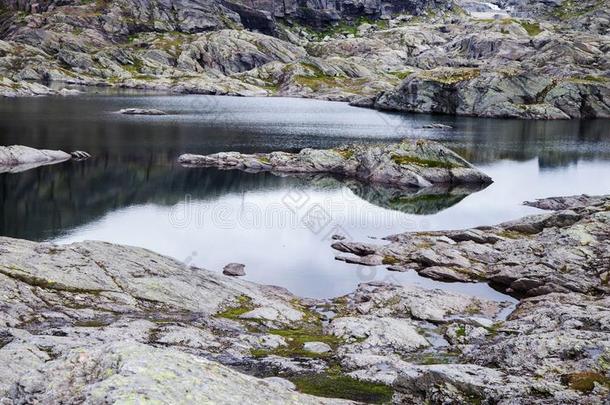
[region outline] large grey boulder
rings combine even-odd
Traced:
[[[182,165],[190,167],[216,167],[224,169],[236,169],[253,172],[270,171],[276,173],[299,175],[297,174],[327,173],[348,176],[362,181],[406,187],[429,187],[435,184],[487,184],[491,182],[490,178],[451,150],[435,142],[420,140],[406,140],[399,144],[381,145],[355,145],[326,150],[304,149],[298,153],[274,152],[266,154],[243,154],[236,152],[226,152],[209,155],[195,155],[189,154],[181,155],[178,160]]]
[[[223,274],[230,276],[236,277],[239,276],[243,276],[246,274],[245,271],[245,266],[244,264],[236,263],[230,263],[223,267]]]

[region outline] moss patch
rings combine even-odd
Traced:
[[[519,23],[527,32],[529,36],[536,36],[542,32],[542,30],[539,23],[530,22],[524,21],[519,21]]]
[[[250,297],[243,295],[237,297],[237,305],[229,307],[223,311],[216,314],[216,317],[231,319],[236,320],[242,315],[254,309],[255,308]]]
[[[400,262],[399,259],[394,256],[387,255],[383,257],[382,264],[387,265],[395,265],[399,263]]]
[[[321,374],[294,377],[290,379],[297,387],[300,392],[321,397],[340,398],[369,403],[387,403],[391,401],[393,394],[393,390],[388,386],[384,384],[361,381],[346,375]]]
[[[444,168],[449,169],[458,167],[458,166],[449,162],[444,162],[433,160],[417,158],[418,157],[399,155],[392,155],[391,158],[396,164],[401,165],[415,165],[424,167],[435,168]]]
[[[93,320],[89,320],[79,321],[74,324],[74,326],[79,327],[96,328],[103,327],[107,326],[111,324],[111,322],[107,320],[99,320],[91,319]]]
[[[603,84],[610,83],[610,79],[605,77],[596,76],[590,75],[585,75],[587,76],[579,77],[572,77],[567,80],[574,83],[589,84]]]
[[[413,71],[407,70],[403,71],[393,71],[388,73],[396,77],[401,80],[403,80],[409,76],[413,73]]]
[[[480,69],[474,68],[461,68],[459,69],[453,69],[431,70],[418,73],[418,76],[423,79],[450,85],[474,79],[480,76]]]
[[[605,0],[599,0],[594,4],[585,4],[583,5],[581,1],[577,0],[565,0],[551,12],[551,15],[560,20],[568,20],[579,17],[605,6]]]
[[[354,156],[354,152],[352,149],[346,148],[343,148],[339,149],[335,149],[335,153],[336,151],[343,159],[348,160]]]
[[[585,371],[583,372],[578,372],[570,374],[564,377],[564,383],[566,383],[570,389],[585,393],[591,392],[594,388],[596,383],[610,388],[610,378],[600,373],[592,371]]]
[[[444,364],[449,364],[456,363],[458,359],[458,355],[454,353],[433,353],[415,354],[404,359],[407,361],[417,364],[425,365]]]
[[[144,65],[143,61],[139,58],[134,58],[132,64],[130,64],[122,65],[123,69],[131,73],[132,74],[139,74],[144,66]]]
[[[316,353],[308,351],[303,348],[305,343],[310,342],[322,342],[328,344],[333,350],[343,343],[343,340],[333,335],[324,334],[321,329],[321,324],[319,328],[314,327],[297,329],[273,329],[268,331],[269,334],[281,336],[286,340],[288,346],[282,346],[272,350],[258,349],[251,350],[251,354],[255,357],[265,357],[269,355],[277,355],[282,357],[293,358],[301,357],[320,358],[328,357],[332,356],[333,352],[320,353]]]

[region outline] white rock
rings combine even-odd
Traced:
[[[261,307],[245,313],[240,316],[240,318],[245,319],[261,319],[273,321],[278,320],[280,315],[277,309],[270,307]]]
[[[304,350],[314,353],[318,353],[319,354],[328,352],[332,350],[330,346],[327,344],[323,342],[306,342],[304,345]]]
[[[167,115],[167,113],[163,111],[156,109],[152,109],[130,108],[126,108],[128,109],[123,109],[119,110],[118,114],[131,115]]]
[[[376,354],[391,351],[399,351],[408,352],[420,348],[430,346],[430,343],[422,336],[417,331],[416,327],[410,320],[393,318],[380,318],[372,316],[364,317],[342,317],[333,319],[329,326],[330,332],[336,336],[342,337],[349,340],[364,339],[362,342],[350,345],[346,350],[353,352],[360,352],[364,350],[368,353]]]
[[[296,390],[296,385],[290,381],[283,378],[277,377],[268,377],[263,380],[267,382],[274,386],[284,389],[293,391]]]

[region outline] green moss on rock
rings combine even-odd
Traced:
[[[425,80],[433,81],[449,85],[456,84],[464,81],[468,81],[479,77],[481,72],[479,68],[458,68],[454,69],[449,69],[429,70],[418,73],[418,77]]]
[[[353,157],[355,153],[352,149],[346,148],[342,148],[340,149],[335,149],[335,150],[343,159],[348,160]]]
[[[394,265],[399,263],[400,262],[399,259],[394,256],[387,255],[383,257],[382,264],[387,265]]]
[[[423,159],[412,156],[400,155],[392,155],[391,158],[396,164],[401,165],[414,165],[432,168],[444,168],[449,169],[458,167],[458,166],[449,162],[444,162],[433,160],[427,159]]]
[[[542,32],[542,30],[539,23],[524,21],[519,21],[519,23],[527,32],[529,36],[536,36]]]
[[[361,381],[346,375],[338,374],[327,374],[329,373],[300,376],[291,378],[291,381],[296,385],[298,390],[304,393],[322,397],[339,398],[368,403],[387,403],[391,401],[393,394],[392,388],[384,384]]]
[[[237,296],[237,305],[226,308],[225,310],[216,314],[215,316],[221,318],[233,319],[234,320],[239,319],[240,316],[254,309],[255,308],[251,298],[245,295]]]
[[[327,344],[334,350],[343,343],[343,340],[333,335],[324,334],[320,325],[319,327],[305,327],[297,329],[270,329],[268,333],[284,337],[287,344],[271,350],[259,349],[252,350],[251,353],[254,357],[265,357],[269,355],[275,355],[290,358],[306,357],[315,358],[323,358],[332,356],[334,352],[317,353],[311,352],[304,349],[304,344],[308,342],[322,342]]]
[[[564,377],[564,381],[568,386],[571,389],[584,393],[591,392],[595,388],[595,384],[597,384],[610,388],[610,378],[605,375],[598,372],[592,371],[584,371],[582,372],[577,372],[569,374]]]

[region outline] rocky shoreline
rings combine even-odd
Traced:
[[[415,257],[450,257],[452,261],[469,260],[479,280],[497,281],[521,299],[517,305],[442,291],[382,283],[365,283],[346,296],[329,299],[303,299],[277,287],[263,286],[180,263],[141,248],[92,241],[61,246],[0,237],[0,360],[0,399],[5,403],[107,403],[145,400],[180,403],[188,393],[192,401],[226,401],[262,403],[340,403],[339,397],[366,402],[425,403],[601,403],[610,391],[610,306],[608,300],[608,239],[610,198],[581,196],[540,200],[533,205],[558,211],[491,227],[455,232],[410,233],[391,237],[389,246],[375,247],[342,240],[342,249],[361,253],[365,248],[379,255],[393,252],[392,263],[384,255],[385,265],[403,267],[424,263]]]
[[[432,141],[406,139],[397,144],[381,145],[351,145],[325,150],[305,148],[298,153],[279,152],[251,154],[244,154],[237,152],[225,152],[209,155],[184,154],[179,157],[179,163],[187,167],[214,167],[222,169],[236,169],[249,172],[263,172],[267,171],[280,175],[326,174],[339,175],[365,182],[401,187],[424,188],[436,185],[485,185],[492,182],[491,178],[480,171],[454,152],[440,144]]]
[[[166,2],[129,0],[86,2],[77,0],[34,2],[28,1],[11,2],[0,11],[0,94],[11,96],[50,94],[58,93],[38,83],[57,83],[149,89],[179,93],[305,97],[350,102],[354,105],[389,110],[475,116],[533,119],[610,118],[610,61],[608,57],[608,8],[598,0],[544,2],[514,1],[416,0],[403,3],[375,1],[364,4],[341,1],[324,6],[308,3],[304,8],[288,0],[279,8],[261,0],[246,3],[210,0]]]

